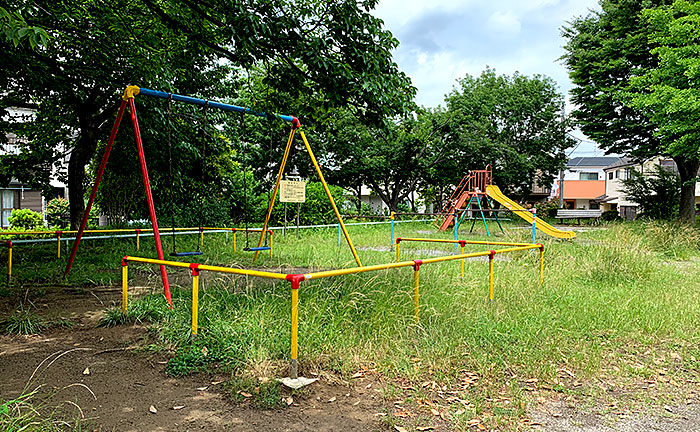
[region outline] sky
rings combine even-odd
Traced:
[[[456,84],[456,80],[467,75],[478,76],[488,66],[495,69],[496,73],[511,75],[515,72],[530,76],[537,74],[548,76],[558,83],[560,92],[567,96],[567,113],[573,108],[568,101],[568,92],[572,87],[566,68],[559,59],[564,53],[565,40],[561,35],[561,27],[575,17],[586,15],[592,10],[600,10],[597,0],[451,0],[441,1],[409,0],[380,0],[373,14],[383,20],[387,29],[401,42],[393,54],[395,62],[411,79],[418,91],[416,100],[419,105],[433,107],[444,104],[444,98]],[[582,140],[571,156],[603,156],[603,152],[595,148],[595,144],[577,130],[571,134]]]

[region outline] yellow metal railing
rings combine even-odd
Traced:
[[[466,243],[475,244],[486,244],[512,246],[507,248],[469,253],[462,253],[456,255],[375,265],[323,271],[301,274],[289,274],[215,266],[193,263],[187,263],[128,256],[124,257],[122,261],[122,313],[127,314],[128,282],[128,268],[129,262],[134,262],[182,268],[188,268],[192,270],[193,283],[192,300],[192,334],[196,335],[198,331],[198,302],[199,275],[201,271],[209,271],[291,281],[291,357],[290,378],[297,378],[298,365],[297,361],[298,351],[298,317],[299,289],[301,281],[399,268],[412,267],[414,271],[413,280],[414,302],[414,319],[419,323],[420,269],[422,265],[457,260],[462,260],[461,273],[463,274],[463,261],[468,258],[489,256],[489,300],[493,302],[494,294],[494,257],[499,254],[536,249],[540,249],[540,285],[543,281],[544,257],[544,246],[540,244],[517,243],[464,241],[462,245],[462,252]],[[423,239],[399,239],[405,241],[420,241]],[[397,257],[398,255],[398,245],[401,241],[397,241]],[[440,242],[454,242],[449,240]]]

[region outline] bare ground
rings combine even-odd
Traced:
[[[377,413],[385,411],[383,399],[373,388],[366,388],[372,377],[360,378],[350,386],[323,378],[300,396],[296,394],[292,405],[283,409],[265,410],[253,408],[249,403],[233,404],[220,391],[219,382],[227,377],[203,374],[182,378],[171,378],[164,373],[166,354],[142,349],[150,343],[147,329],[139,325],[108,328],[97,326],[105,305],[117,300],[118,292],[109,289],[85,292],[50,293],[34,303],[45,315],[59,314],[78,323],[71,328],[58,329],[36,336],[0,336],[0,399],[11,399],[40,385],[42,398],[50,398],[51,404],[62,404],[68,420],[80,415],[80,411],[67,401],[77,403],[92,431],[180,431],[207,430],[246,431],[364,431],[388,430],[388,426]],[[10,311],[6,302],[0,310],[4,314]],[[150,411],[152,405],[157,413]]]

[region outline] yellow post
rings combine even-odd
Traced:
[[[233,253],[236,253],[236,232],[234,229],[233,233],[232,238],[233,236]]]
[[[127,261],[123,260],[122,265],[122,311],[123,315],[127,315],[128,301],[128,265]]]
[[[495,251],[492,250],[489,256],[489,300],[493,302],[494,296],[494,277],[493,262],[495,254]]]
[[[298,354],[298,293],[300,281],[303,277],[303,275],[293,275],[296,276],[291,279],[292,300],[291,311],[291,356],[290,379],[298,379],[298,360],[297,362]]]
[[[195,336],[197,335],[198,327],[198,301],[199,279],[199,271],[197,268],[193,268],[192,271],[193,280],[192,297],[192,335]]]
[[[12,262],[13,248],[11,243],[10,242],[8,249],[8,271],[7,276],[8,274],[8,287],[9,285],[11,280],[12,272]]]
[[[417,264],[414,268],[414,315],[416,323],[420,322],[419,321],[419,268],[421,267]]]
[[[61,256],[61,246],[60,242],[61,238],[61,234],[59,232],[57,235],[57,257],[60,258]]]
[[[460,272],[462,279],[465,275],[465,259],[462,259],[461,262],[461,274]],[[463,255],[465,254],[465,248],[462,244],[460,254]]]
[[[544,246],[540,246],[540,271],[539,280],[539,284],[541,287],[543,283],[544,273]]]
[[[400,251],[399,253],[400,246],[400,242],[397,242],[396,245],[396,260],[397,264],[399,261],[399,257]]]
[[[267,229],[268,225],[274,205],[275,200],[279,189],[281,179],[284,173],[284,169],[288,158],[293,141],[294,136],[296,132],[296,128],[292,126],[288,139],[278,173],[272,195],[271,195],[265,220],[261,231],[261,235],[257,247],[261,247],[263,243],[265,232]],[[256,251],[254,256],[253,263],[257,260],[258,255],[260,251]]]
[[[269,254],[270,258],[272,258],[273,254],[273,237],[271,231],[269,234],[268,232],[269,238],[270,249]]]
[[[200,229],[200,247],[203,247],[203,244],[204,232],[201,226]]]
[[[140,249],[140,229],[137,229],[136,232],[136,250],[139,251]]]
[[[300,134],[304,143],[311,160],[315,167],[317,174],[328,197],[337,219],[357,264],[361,268],[362,264],[349,235],[330,191],[316,159],[305,135],[301,129]]]

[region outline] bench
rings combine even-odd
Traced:
[[[591,209],[587,210],[583,209],[570,210],[566,209],[557,209],[556,219],[577,219],[579,224],[581,224],[581,219],[595,219],[599,218],[602,214],[602,209]]]

